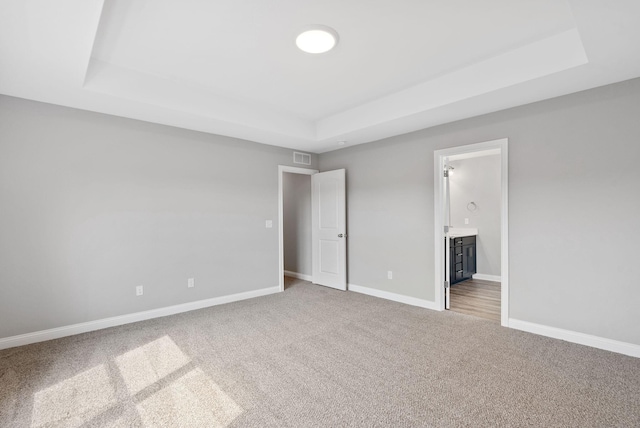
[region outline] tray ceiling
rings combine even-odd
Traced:
[[[640,5],[634,1],[616,1],[615,11],[607,1],[511,0],[459,0],[443,2],[405,1],[322,1],[281,0],[277,2],[218,0],[214,1],[88,0],[9,0],[0,5],[0,93],[312,152],[322,152],[339,148],[337,141],[357,144],[639,76],[640,56],[634,43],[640,36],[635,20],[640,14]],[[297,50],[294,41],[298,31],[311,23],[332,26],[341,35],[337,49],[325,54],[311,55]]]

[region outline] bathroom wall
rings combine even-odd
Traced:
[[[501,173],[500,169],[501,155],[486,156],[450,161],[449,165],[455,168],[450,175],[451,225],[455,227],[478,229],[477,244],[477,274],[499,277],[501,273]],[[472,201],[475,205],[475,210],[468,208]],[[468,225],[464,220],[468,218]]]

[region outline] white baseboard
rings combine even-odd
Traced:
[[[273,287],[207,299],[150,310],[87,322],[19,335],[4,338],[0,338],[0,350],[59,338],[107,328],[166,316],[233,302],[267,295],[279,292],[279,286]]]
[[[438,310],[436,303],[431,301],[416,298],[394,293],[357,285],[353,284],[348,284],[348,290],[351,291],[376,297],[385,299],[410,305],[433,310]]]
[[[285,270],[284,271],[284,275],[290,277],[307,281],[312,281],[312,276],[310,275],[303,274],[296,272]]]
[[[475,279],[488,281],[497,282],[501,282],[501,276],[482,274],[481,274],[475,273],[477,274],[473,274],[472,278]]]
[[[508,326],[515,329],[553,338],[559,339],[574,343],[588,346],[609,351],[640,358],[640,345],[633,344],[600,337],[573,331],[543,325],[510,318]]]

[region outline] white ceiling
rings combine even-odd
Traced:
[[[0,93],[14,96],[318,153],[341,148],[336,142],[346,140],[348,146],[640,76],[640,24],[640,2],[636,0],[441,0],[383,0],[281,0],[269,3],[262,0],[3,0],[0,4]],[[311,23],[332,26],[341,35],[337,48],[327,54],[311,55],[297,50],[294,41],[298,31]]]

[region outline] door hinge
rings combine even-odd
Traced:
[[[445,234],[449,232],[449,226],[444,226],[444,232]]]
[[[450,285],[448,281],[444,281],[444,288],[446,289],[450,287]]]

